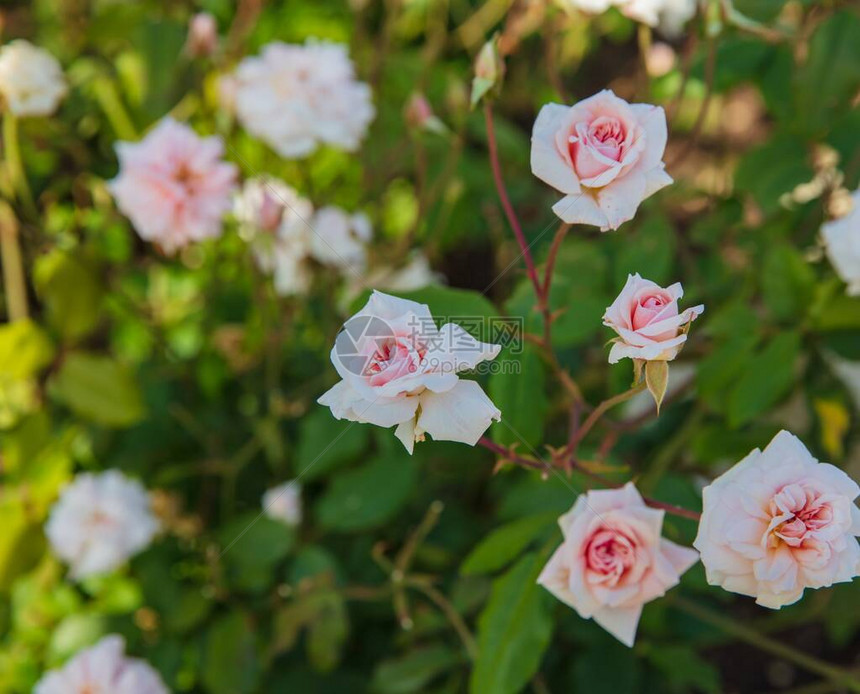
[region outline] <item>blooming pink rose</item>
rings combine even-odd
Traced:
[[[623,488],[591,491],[579,496],[572,509],[559,520],[564,539],[539,576],[538,581],[557,598],[570,606],[585,619],[591,618],[627,646],[633,645],[643,605],[665,594],[667,590],[677,584],[681,575],[697,561],[699,555],[693,550],[676,544],[661,537],[664,512],[647,506],[633,484],[628,482]]]
[[[665,171],[662,159],[667,139],[666,115],[661,107],[645,104],[630,104],[619,98],[610,90],[605,90],[570,107],[557,104],[546,104],[541,110],[534,125],[532,137],[531,162],[533,174],[566,195],[552,207],[556,214],[566,222],[594,225],[605,231],[616,228],[633,217],[641,201],[673,181]]]
[[[191,128],[166,116],[140,143],[119,142],[116,146],[120,167],[119,175],[108,186],[121,212],[128,216],[141,238],[157,243],[165,252],[172,253],[191,242],[219,236],[222,229],[222,217],[231,207],[237,172],[235,165],[221,161],[224,148],[220,137],[199,138]]]
[[[349,320],[339,334],[330,357],[342,380],[319,398],[318,403],[329,407],[336,418],[388,427],[397,426],[395,434],[411,454],[416,441],[423,441],[425,432],[438,440],[450,440],[475,445],[492,421],[500,419],[500,413],[476,382],[459,379],[458,372],[473,368],[482,361],[494,359],[500,351],[499,346],[477,341],[459,326],[450,323],[437,330],[428,306],[374,291],[365,307]]]
[[[678,301],[683,295],[682,284],[676,283],[665,289],[653,282],[642,278],[637,274],[629,275],[625,287],[603,316],[603,323],[617,332],[619,337],[614,339],[609,356],[609,363],[617,363],[620,359],[629,358],[650,361],[670,361],[676,357],[687,337],[684,327],[704,311],[704,305],[695,306],[679,313]]]
[[[860,544],[855,536],[860,535],[860,511],[853,501],[860,493],[860,487],[838,467],[816,461],[798,438],[782,430],[763,451],[756,449],[704,489],[702,518],[694,545],[700,552],[709,583],[740,594],[755,597],[758,604],[775,609],[794,603],[801,598],[805,588],[818,588],[849,581],[860,574]]]

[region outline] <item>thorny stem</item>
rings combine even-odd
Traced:
[[[681,151],[672,161],[669,166],[674,167],[681,163],[693,150],[703,128],[709,109],[713,92],[716,63],[716,48],[717,40],[710,35],[707,39],[707,55],[705,69],[705,76],[706,92],[689,138]]]
[[[495,185],[505,214],[521,249],[529,278],[533,285],[536,296],[542,309],[545,299],[532,256],[518,219],[509,199],[502,175],[499,160],[491,105],[488,101],[484,106],[484,112],[490,158]]]
[[[554,462],[565,469],[573,470],[605,487],[616,488],[620,485],[590,470],[572,455],[563,454],[555,458],[552,464],[546,461],[534,460],[518,455],[508,448],[493,442],[483,435],[478,441],[478,444],[491,451],[503,459],[529,469],[544,472],[552,470]],[[642,499],[652,508],[658,508],[679,517],[697,521],[701,518],[701,514],[694,511],[643,496]]]
[[[460,638],[470,659],[475,660],[478,654],[478,648],[474,637],[462,617],[452,603],[437,589],[428,583],[410,578],[407,582],[408,586],[420,592],[435,604],[445,616]]]
[[[576,448],[606,411],[612,407],[628,400],[646,388],[644,381],[634,386],[628,390],[605,400],[598,405],[591,413],[576,433],[568,447],[568,451],[571,455],[575,454]]]
[[[526,468],[546,472],[553,469],[553,463],[535,460],[518,455],[509,449],[493,442],[485,437],[478,440],[478,444],[490,450],[506,460]],[[576,459],[574,455],[563,454],[555,458],[553,462],[559,464],[564,468],[574,470],[605,487],[616,488],[620,485],[592,471],[581,462]],[[663,502],[647,497],[643,497],[644,502],[653,508],[661,509],[673,515],[698,521],[701,517],[698,512]]]

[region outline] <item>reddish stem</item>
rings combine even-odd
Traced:
[[[496,189],[506,216],[521,249],[528,275],[534,287],[536,296],[542,311],[544,310],[545,299],[532,256],[518,219],[509,199],[503,179],[499,160],[491,105],[488,101],[484,106],[484,110],[490,158]]]
[[[550,471],[554,469],[550,463],[526,458],[517,455],[507,448],[494,442],[483,436],[478,443],[505,459],[527,468],[545,471]],[[571,455],[565,457],[563,462],[565,466],[573,469],[605,487],[616,488],[622,486],[590,470]],[[698,512],[663,502],[647,497],[642,497],[646,504],[651,507],[663,510],[671,514],[693,520],[699,521],[701,516]]]

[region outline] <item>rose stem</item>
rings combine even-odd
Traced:
[[[517,455],[507,448],[493,442],[483,436],[477,443],[505,459],[526,468],[545,472],[553,469],[552,465],[548,462],[529,459]],[[694,511],[646,497],[642,497],[645,503],[653,508],[661,509],[671,514],[697,521],[700,520],[700,514]],[[617,488],[619,485],[591,471],[580,462],[576,460],[571,456],[567,456],[564,463],[572,469],[606,487]]]
[[[575,455],[576,448],[604,413],[612,407],[628,400],[645,388],[645,383],[639,383],[628,390],[603,401],[594,409],[573,437],[566,450],[572,455]]]
[[[506,216],[521,249],[528,275],[533,285],[540,308],[544,310],[545,299],[530,250],[515,212],[508,197],[501,171],[498,155],[491,104],[487,102],[484,106],[484,110],[490,159],[496,189]]]
[[[795,649],[780,641],[773,639],[735,621],[687,599],[671,595],[671,603],[681,610],[723,631],[727,634],[744,641],[762,650],[789,661],[809,671],[820,675],[847,688],[852,691],[860,693],[860,681],[841,668],[830,664]]]
[[[2,256],[2,267],[7,306],[7,317],[10,322],[26,318],[28,314],[27,293],[19,240],[19,227],[13,211],[5,202],[0,207],[0,256]]]

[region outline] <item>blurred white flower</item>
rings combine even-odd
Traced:
[[[675,36],[680,33],[685,23],[695,15],[696,9],[696,0],[558,0],[562,7],[578,9],[591,14],[599,14],[606,11],[611,6],[617,6],[622,13],[634,20],[658,28],[663,33],[669,36]]]
[[[366,284],[386,291],[401,292],[406,292],[418,290],[433,284],[437,284],[444,280],[442,275],[433,271],[426,256],[422,253],[416,252],[411,257],[406,264],[400,267],[391,267],[383,268],[371,276]]]
[[[296,526],[301,522],[302,514],[301,485],[295,481],[288,481],[266,491],[262,498],[262,504],[264,511],[268,517],[285,523],[291,526]]]
[[[821,229],[827,255],[839,276],[848,284],[847,293],[852,296],[860,296],[860,188],[850,196],[854,206],[843,216],[838,219],[825,223]]]
[[[6,108],[13,114],[18,117],[51,115],[67,92],[67,87],[60,64],[50,53],[19,38],[0,48],[0,91],[5,101]]]
[[[47,672],[35,686],[33,694],[169,694],[168,690],[157,671],[143,660],[128,657],[124,655],[125,643],[122,637],[117,635],[110,635],[102,639],[92,647],[79,653],[61,668]]]
[[[659,28],[660,32],[668,36],[676,36],[680,34],[685,24],[696,14],[696,0],[616,0],[616,3],[624,14],[632,19],[653,27]]]
[[[313,214],[313,207],[310,201],[300,196],[297,191],[278,179],[264,178],[253,178],[247,180],[234,202],[234,213],[239,223],[241,236],[250,243],[255,260],[261,271],[272,276],[276,291],[282,295],[300,294],[306,291],[310,283],[310,274],[305,262],[310,252],[310,238],[312,234],[309,224]]]
[[[160,527],[152,511],[147,490],[138,482],[128,478],[115,469],[98,474],[80,473],[61,493],[50,514],[45,530],[54,553],[70,565],[72,577],[77,579],[112,571],[149,545]]]
[[[236,107],[239,120],[248,131],[264,141],[284,158],[299,158],[309,155],[321,144],[328,144],[347,151],[356,150],[375,114],[370,87],[357,79],[345,45],[311,40],[302,45],[274,42],[264,46],[259,56],[245,58],[236,69]]]
[[[372,236],[372,229],[369,219],[362,213],[350,214],[338,207],[327,206],[318,210],[314,216],[311,225],[313,230],[310,236],[310,254],[319,262],[356,276],[366,269],[367,255],[366,247]]]

